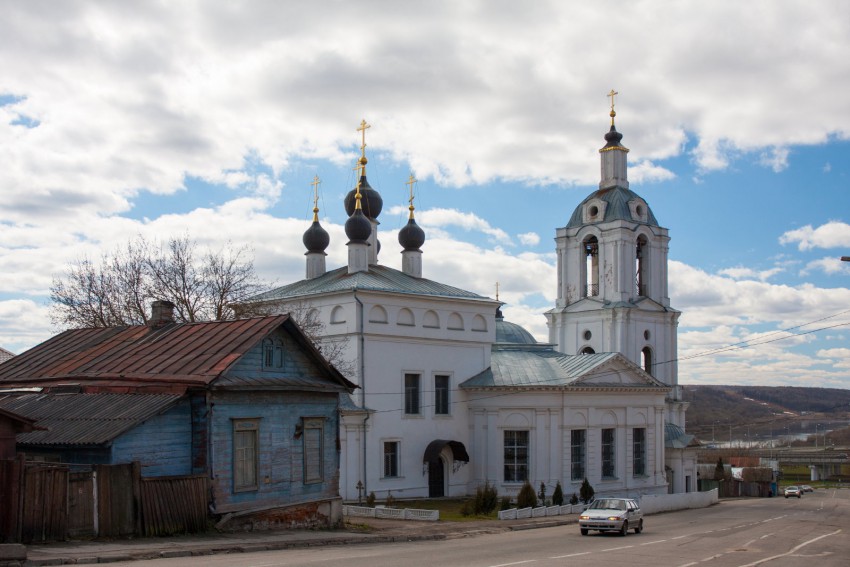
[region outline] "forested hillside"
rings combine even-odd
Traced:
[[[703,441],[717,440],[728,441],[730,437],[736,440],[747,439],[751,440],[783,437],[797,437],[838,431],[850,425],[850,390],[800,387],[720,386],[684,386],[685,398],[690,404],[686,415],[688,432],[696,434]]]

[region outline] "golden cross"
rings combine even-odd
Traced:
[[[364,164],[359,163],[352,169],[358,172],[356,185],[355,190],[356,190],[355,199],[355,209],[361,209],[361,196],[360,189],[361,177],[361,173],[365,166]]]
[[[315,175],[313,181],[311,182],[314,192],[314,209],[317,209],[318,193],[318,186],[320,185],[321,181],[318,175]]]
[[[366,145],[365,140],[365,133],[366,129],[370,128],[372,126],[366,123],[365,119],[363,119],[360,125],[357,129],[357,131],[362,133],[362,137],[361,150],[362,156],[365,157],[365,149]]]
[[[414,208],[413,202],[414,198],[414,185],[417,181],[412,173],[411,173],[408,180],[405,184],[409,186],[410,195],[409,200],[409,209],[410,213],[409,218],[412,219],[414,218],[413,214]]]
[[[496,300],[499,301],[499,283],[497,280],[496,285]]]
[[[614,109],[615,101],[614,97],[619,94],[619,93],[612,89],[606,96],[611,98],[611,107],[610,116],[612,120],[612,127],[614,124],[614,117],[617,115]]]

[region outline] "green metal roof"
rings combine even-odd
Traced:
[[[573,228],[585,225],[582,214],[584,206],[587,202],[593,199],[599,199],[607,203],[604,218],[594,223],[596,224],[618,220],[623,220],[631,222],[638,222],[632,216],[629,206],[629,202],[635,199],[644,200],[631,190],[619,186],[611,188],[599,189],[588,196],[575,209],[566,227]],[[645,224],[652,226],[660,226],[647,203],[647,220]]]
[[[349,274],[346,267],[338,268],[315,278],[298,281],[252,297],[248,302],[264,302],[331,293],[364,290],[428,296],[493,301],[489,298],[458,288],[423,278],[416,278],[390,267],[372,264],[367,271]]]

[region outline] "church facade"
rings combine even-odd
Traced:
[[[556,306],[547,313],[551,343],[538,343],[527,331],[504,320],[496,300],[422,277],[424,233],[415,220],[411,186],[409,223],[399,231],[402,271],[379,264],[378,220],[384,200],[368,183],[364,121],[358,184],[345,198],[348,264],[328,271],[324,256],[330,239],[318,221],[318,208],[303,240],[306,250],[306,278],[253,298],[277,312],[297,311],[317,322],[322,345],[336,349],[346,364],[347,377],[360,387],[341,406],[340,449],[340,491],[344,501],[355,502],[374,492],[378,499],[465,496],[487,481],[502,494],[515,494],[526,480],[551,492],[558,481],[569,496],[587,478],[598,494],[642,495],[696,490],[695,464],[684,429],[685,404],[681,402],[675,367],[677,312],[668,306],[666,269],[667,231],[658,225],[647,204],[627,188],[625,153],[613,124],[601,151],[603,176],[600,189],[579,205],[566,227],[557,230],[559,294]]]

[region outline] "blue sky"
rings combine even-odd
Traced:
[[[368,178],[386,203],[381,218],[382,264],[401,265],[395,233],[407,220],[407,175],[416,173],[416,218],[425,231],[424,276],[494,297],[497,280],[507,317],[546,339],[544,312],[555,303],[554,234],[599,180],[599,153],[608,124],[609,89],[616,89],[617,126],[629,151],[631,188],[647,200],[661,225],[669,228],[671,305],[683,312],[679,328],[681,383],[850,387],[850,264],[838,258],[850,254],[850,106],[838,94],[850,88],[850,6],[840,2],[750,2],[744,14],[738,2],[672,3],[647,0],[628,3],[513,2],[355,3],[256,2],[239,6],[202,3],[4,3],[0,29],[0,311],[0,346],[19,353],[55,333],[47,313],[47,288],[71,260],[96,257],[139,233],[155,239],[188,233],[204,246],[250,244],[260,276],[280,284],[304,277],[302,234],[311,220],[313,175],[321,177],[320,216],[331,237],[329,268],[345,263],[343,195],[353,186],[361,119],[367,119]]]

